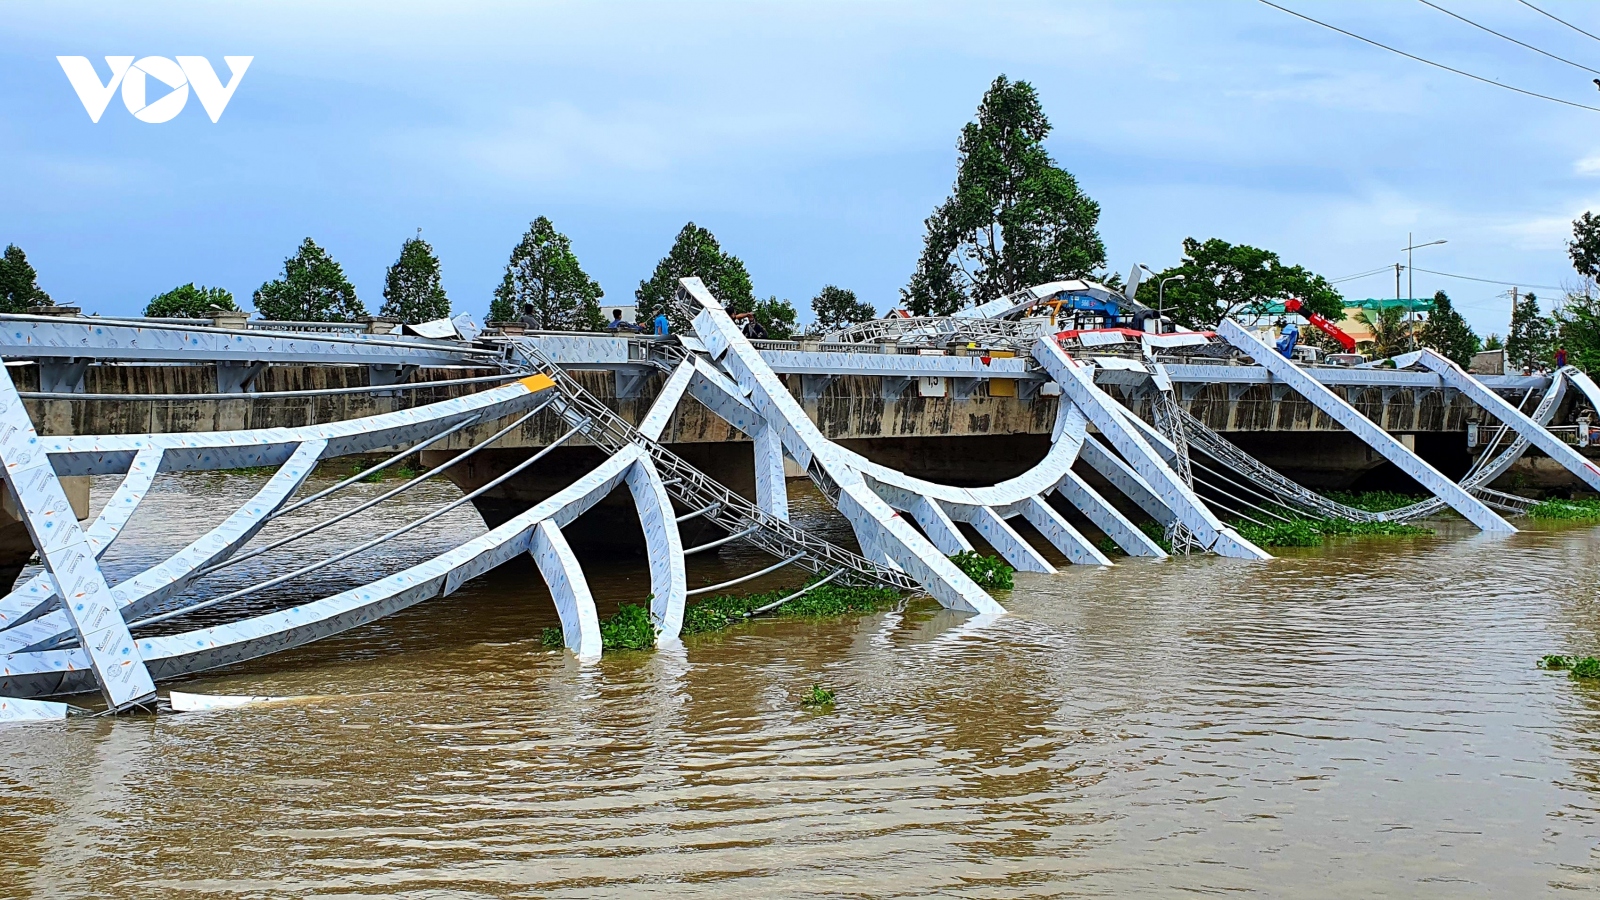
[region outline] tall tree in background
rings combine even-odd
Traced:
[[[349,322],[368,313],[339,264],[307,236],[295,255],[286,259],[282,276],[261,286],[254,294],[253,303],[263,318],[282,321]]]
[[[859,301],[854,292],[830,284],[824,287],[810,303],[815,318],[817,330],[821,332],[836,331],[857,323],[876,318],[876,312],[870,304]]]
[[[1212,328],[1223,319],[1241,312],[1263,312],[1266,303],[1297,298],[1303,301],[1307,311],[1320,313],[1335,321],[1343,317],[1343,301],[1338,291],[1324,278],[1299,266],[1285,266],[1274,252],[1247,245],[1234,245],[1216,238],[1200,242],[1191,237],[1183,240],[1183,258],[1180,264],[1150,277],[1153,286],[1172,276],[1183,275],[1183,279],[1169,282],[1164,292],[1164,313],[1181,325],[1197,329]],[[1139,299],[1148,304],[1150,297],[1141,291]]]
[[[796,334],[797,309],[786,299],[779,299],[774,295],[765,300],[760,300],[755,303],[752,310],[755,318],[764,328],[769,340],[791,340]]]
[[[145,310],[144,315],[150,317],[206,318],[219,311],[238,311],[231,291],[218,287],[199,287],[190,282],[152,298]]]
[[[501,284],[496,289],[488,317],[493,321],[518,321],[531,305],[532,326],[541,330],[564,331],[598,331],[605,325],[598,302],[604,295],[599,283],[585,273],[573,251],[568,237],[556,231],[548,217],[540,216],[533,222],[511,254]]]
[[[1552,355],[1555,335],[1554,321],[1542,314],[1535,294],[1530,291],[1513,308],[1509,332],[1505,344],[1507,366],[1517,368],[1535,368],[1547,363]]]
[[[1573,222],[1573,238],[1567,247],[1574,268],[1582,279],[1582,293],[1569,290],[1563,309],[1555,315],[1559,345],[1568,350],[1568,362],[1591,374],[1600,374],[1600,297],[1596,297],[1593,288],[1600,275],[1600,218],[1586,212]]]
[[[979,106],[977,120],[965,126],[958,143],[958,173],[952,194],[926,221],[926,242],[917,267],[902,295],[909,308],[918,315],[947,315],[971,303],[988,301],[1030,286],[1067,278],[1084,277],[1105,264],[1105,248],[1096,230],[1100,206],[1081,192],[1073,176],[1056,165],[1042,144],[1051,129],[1033,86],[1023,81],[1012,82],[1002,75],[993,82]]]
[[[420,228],[417,236],[406,240],[403,244],[399,258],[387,271],[384,293],[385,301],[379,312],[381,316],[396,318],[407,323],[425,322],[449,317],[451,309],[440,279],[440,264],[430,245],[420,237]]]
[[[751,312],[756,308],[752,282],[743,262],[736,256],[724,252],[711,232],[690,222],[679,232],[669,253],[660,261],[649,279],[641,281],[636,293],[638,322],[647,322],[664,311],[675,330],[686,328],[689,322],[679,314],[673,301],[681,277],[698,277],[730,313]]]
[[[1421,345],[1432,349],[1463,367],[1469,366],[1473,355],[1480,349],[1480,341],[1460,313],[1454,310],[1446,291],[1438,290],[1434,296],[1435,307],[1418,334],[1418,341]]]
[[[1573,239],[1567,245],[1569,256],[1576,271],[1590,281],[1600,277],[1600,218],[1586,211],[1573,221]]]
[[[0,313],[22,313],[32,306],[53,305],[52,298],[38,286],[36,273],[21,249],[14,244],[8,244],[0,261]]]

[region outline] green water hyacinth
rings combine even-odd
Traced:
[[[1537,519],[1580,521],[1600,521],[1600,500],[1561,500],[1551,499],[1531,506],[1528,511],[1529,517]]]
[[[824,687],[819,683],[814,683],[801,701],[802,707],[817,710],[830,708],[835,704],[836,696],[834,691]]]
[[[951,561],[969,578],[985,590],[1008,590],[1013,588],[1015,569],[997,557],[981,555],[975,551],[966,551],[950,557]]]

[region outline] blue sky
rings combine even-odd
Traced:
[[[243,304],[307,235],[338,258],[370,308],[380,305],[384,270],[418,226],[438,251],[454,308],[482,315],[512,246],[534,216],[550,216],[613,301],[628,301],[688,219],[707,227],[747,263],[759,294],[791,298],[801,310],[824,283],[850,287],[881,310],[894,303],[921,246],[922,220],[951,188],[957,133],[997,73],[1034,82],[1055,128],[1048,147],[1102,208],[1101,230],[1114,269],[1173,264],[1185,235],[1261,245],[1333,279],[1401,261],[1407,232],[1450,243],[1417,252],[1416,265],[1437,271],[1555,286],[1572,280],[1563,245],[1574,215],[1600,206],[1600,113],[1525,98],[1389,54],[1246,0],[1205,3],[559,3],[311,4],[8,3],[0,20],[0,173],[0,242],[22,245],[54,298],[105,314],[135,314],[153,294],[189,280],[230,288]],[[1419,3],[1282,1],[1285,5],[1412,52],[1506,83],[1600,107],[1592,76],[1473,29]],[[196,99],[171,123],[139,123],[116,98],[93,125],[54,57],[119,55],[206,55],[225,79],[224,54],[255,58],[220,123],[209,122]],[[1437,0],[1443,7],[1600,70],[1600,44],[1510,0]],[[1416,273],[1416,294],[1447,288],[1480,331],[1505,331],[1506,287]],[[1534,2],[1600,35],[1600,7],[1563,0]],[[1393,275],[1340,284],[1348,297],[1393,296]]]

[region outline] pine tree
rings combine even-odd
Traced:
[[[52,298],[38,286],[36,273],[21,249],[14,244],[8,244],[0,261],[0,313],[25,313],[31,306],[53,305]]]
[[[753,312],[756,306],[752,282],[743,262],[737,257],[723,251],[712,233],[689,221],[678,234],[670,251],[658,264],[649,279],[641,281],[636,293],[638,322],[647,322],[664,311],[675,330],[685,329],[689,323],[678,311],[674,299],[681,277],[698,277],[729,313]]]
[[[489,313],[490,321],[510,322],[529,317],[535,329],[558,331],[598,331],[605,325],[598,302],[604,295],[600,285],[583,271],[567,237],[556,231],[548,218],[542,216],[535,219],[511,254],[501,283],[496,289]]]
[[[1432,349],[1463,367],[1469,366],[1473,355],[1479,351],[1480,341],[1460,313],[1455,311],[1445,291],[1439,289],[1434,296],[1435,307],[1420,331],[1417,339],[1421,345]]]
[[[440,264],[430,245],[420,237],[421,229],[416,236],[405,241],[398,259],[387,271],[384,293],[385,301],[380,310],[381,316],[399,319],[407,323],[426,322],[449,317],[451,311],[450,304],[440,280]]]
[[[285,259],[282,277],[263,284],[254,294],[253,301],[257,311],[266,319],[284,321],[328,322],[349,322],[368,313],[364,305],[358,298],[355,289],[345,276],[340,265],[308,237],[301,244],[295,256]]]
[[[870,304],[859,301],[853,291],[827,284],[810,303],[816,322],[816,328],[822,332],[836,331],[857,323],[876,318],[876,312]]]
[[[965,126],[958,143],[959,165],[952,195],[927,218],[925,246],[911,280],[901,294],[910,309],[918,315],[947,315],[970,303],[989,301],[1027,287],[1061,279],[1084,277],[1105,264],[1105,249],[1096,229],[1100,206],[1081,192],[1072,174],[1057,166],[1042,144],[1051,129],[1034,88],[1025,81],[1010,82],[1003,74],[994,81],[981,102],[976,121]]]
[[[237,311],[232,293],[220,287],[199,287],[190,282],[152,298],[143,314],[148,317],[207,318],[217,311]]]
[[[1530,292],[1517,302],[1513,309],[1509,332],[1505,345],[1507,368],[1537,368],[1548,363],[1553,352],[1554,322],[1549,318],[1542,315],[1535,294]]]

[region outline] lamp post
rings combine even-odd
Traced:
[[[1160,323],[1164,316],[1164,288],[1166,283],[1173,280],[1186,280],[1186,276],[1182,274],[1177,274],[1161,279],[1158,283],[1158,320],[1157,329],[1159,334],[1160,328]],[[1139,268],[1143,269],[1153,276],[1157,275],[1146,264],[1140,264]]]
[[[1414,312],[1409,301],[1414,301],[1414,289],[1412,259],[1412,251],[1420,248],[1445,244],[1446,240],[1441,239],[1418,245],[1413,243],[1412,234],[1408,232],[1408,246],[1403,250],[1408,254],[1407,263],[1408,323],[1412,324],[1408,330],[1412,348],[1415,349],[1416,345],[1414,322]]]

